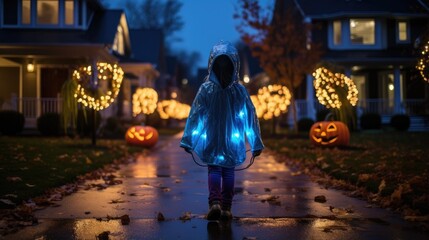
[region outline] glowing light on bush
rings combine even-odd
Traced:
[[[113,103],[119,92],[123,77],[123,70],[116,64],[112,65],[108,63],[96,63],[97,70],[94,77],[93,75],[92,66],[82,67],[74,71],[72,77],[78,84],[74,97],[86,107],[94,109],[98,111],[107,108],[112,103]]]
[[[269,85],[258,90],[258,95],[252,95],[251,98],[253,104],[254,104],[258,118],[262,118],[266,120],[271,119],[274,117],[279,117],[281,113],[287,112],[287,109],[290,104],[291,94],[287,87],[280,85]]]
[[[165,119],[173,118],[175,119],[179,119],[179,120],[187,118],[190,112],[191,107],[187,104],[181,103],[175,100],[163,100],[158,103],[157,110],[160,116],[160,118]]]
[[[157,93],[154,89],[150,88],[138,88],[134,94],[133,95],[133,115],[136,116],[140,114],[151,114],[156,110],[158,99],[158,95]]]
[[[425,81],[428,82],[429,82],[426,66],[429,60],[428,56],[429,48],[429,40],[422,48],[418,62],[416,68],[419,70],[420,74]]]
[[[321,104],[329,108],[340,108],[345,100],[349,101],[352,106],[356,105],[358,101],[358,91],[356,86],[352,80],[343,74],[339,73],[332,73],[327,68],[322,67],[317,69],[313,74],[315,79],[313,83],[316,92],[316,96]],[[346,96],[342,96],[342,92],[347,92]]]

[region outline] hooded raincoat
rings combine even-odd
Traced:
[[[193,102],[190,113],[187,120],[180,146],[194,151],[202,161],[209,165],[228,167],[234,167],[244,163],[246,156],[246,138],[250,146],[252,152],[262,150],[264,146],[261,139],[259,123],[256,115],[254,106],[247,91],[243,85],[239,83],[239,58],[236,48],[229,43],[225,42],[221,42],[213,46],[209,57],[208,70],[208,75],[205,82],[201,86]],[[223,69],[228,69],[228,66],[231,70],[230,77],[219,79]],[[228,64],[223,60],[219,65],[220,59],[225,59]]]

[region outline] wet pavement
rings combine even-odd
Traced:
[[[207,170],[194,164],[189,154],[178,147],[181,134],[164,139],[148,154],[140,156],[135,163],[124,166],[116,173],[124,183],[101,190],[80,190],[58,202],[58,206],[35,212],[40,224],[23,229],[12,235],[8,235],[3,239],[97,239],[103,232],[106,239],[271,239],[428,239],[429,233],[419,231],[415,224],[402,220],[400,216],[386,210],[371,206],[367,202],[345,196],[342,192],[324,188],[313,182],[305,175],[296,175],[282,163],[277,163],[272,155],[266,152],[256,159],[252,167],[244,171],[236,172],[236,193],[232,208],[234,219],[228,222],[210,222],[204,219],[208,207]],[[114,219],[127,214],[130,218],[129,225],[123,225],[120,219]],[[327,201],[323,203],[315,202],[314,197],[324,195]],[[165,217],[165,221],[158,221],[157,217],[160,212]]]

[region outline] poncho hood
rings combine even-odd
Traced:
[[[228,42],[221,41],[214,45],[211,50],[208,63],[208,80],[213,82],[225,88],[229,87],[232,83],[237,82],[239,78],[239,74],[240,66],[238,52],[236,48],[232,44]],[[219,72],[219,68],[223,70],[223,72]],[[231,71],[226,73],[225,71]],[[219,76],[223,74],[223,77]],[[228,75],[228,77],[225,76]]]

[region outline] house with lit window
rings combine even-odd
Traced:
[[[154,78],[145,79],[156,71],[152,64],[135,57],[131,47],[130,32],[123,10],[105,9],[98,0],[0,0],[0,109],[10,109],[17,110],[23,113],[26,119],[26,127],[35,127],[37,118],[46,112],[61,112],[61,103],[60,92],[62,84],[71,77],[74,70],[79,67],[90,65],[94,62],[105,62],[121,66],[125,74],[119,97],[120,101],[116,101],[112,106],[102,111],[102,116],[113,115],[131,117],[131,88],[136,85],[154,86]]]
[[[301,16],[302,20],[312,24],[311,41],[321,43],[323,52],[322,61],[341,67],[346,75],[350,77],[357,86],[359,92],[358,113],[362,114],[368,112],[381,114],[384,123],[388,123],[392,115],[400,113],[411,115],[411,124],[416,128],[429,126],[429,85],[420,78],[416,69],[418,46],[427,30],[429,21],[429,7],[425,1],[419,0],[323,0],[319,1],[309,0],[285,0],[281,2],[287,6],[294,6]],[[299,118],[308,117],[315,118],[315,113],[323,107],[316,102],[313,85],[313,77],[309,75],[303,85],[306,89],[304,99],[299,99],[297,103]]]

